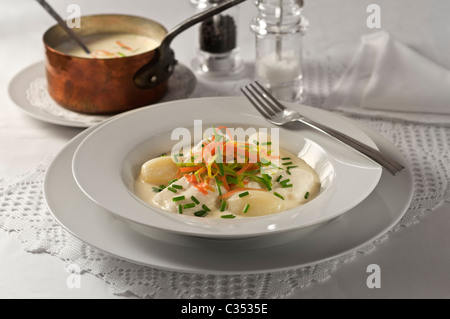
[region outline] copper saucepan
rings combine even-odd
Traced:
[[[44,34],[44,41],[46,52],[46,71],[49,93],[57,103],[73,111],[91,114],[109,114],[121,112],[156,102],[167,92],[168,80],[173,73],[177,62],[173,51],[170,47],[172,40],[182,32],[194,25],[246,0],[228,0],[185,21],[169,32],[160,24],[152,20],[133,16],[121,15],[95,15],[82,17],[82,27],[73,30],[81,37],[97,34],[120,33],[129,33],[149,37],[161,43],[158,48],[138,55],[132,56],[108,59],[94,59],[71,56],[58,51],[54,49],[59,45],[70,40],[68,35],[59,24],[52,27]]]

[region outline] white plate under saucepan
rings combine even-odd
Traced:
[[[45,66],[43,61],[32,64],[27,67],[14,76],[9,83],[8,91],[11,99],[21,110],[30,116],[44,122],[70,127],[87,128],[98,124],[111,117],[111,115],[92,115],[75,112],[67,109],[57,104],[50,96],[47,91],[47,85],[45,75]],[[168,101],[186,98],[190,96],[194,90],[196,85],[196,80],[195,76],[190,69],[180,63],[169,81],[169,89],[162,101]],[[33,99],[29,99],[28,95],[32,95]]]
[[[280,146],[302,158],[315,169],[321,179],[322,187],[320,195],[309,203],[288,211],[261,217],[252,217],[235,219],[201,218],[171,213],[156,208],[137,198],[133,192],[133,183],[140,171],[141,165],[148,160],[170,151],[178,141],[171,141],[171,134],[174,128],[192,128],[195,120],[203,120],[204,128],[224,125],[235,128],[250,126],[257,129],[273,127],[259,115],[245,98],[235,97],[231,98],[210,98],[176,101],[128,112],[109,121],[91,133],[82,141],[73,158],[73,173],[76,181],[82,191],[97,204],[116,215],[132,223],[137,228],[145,233],[147,227],[178,234],[209,238],[232,239],[253,237],[290,231],[324,222],[343,214],[361,202],[371,193],[378,183],[382,172],[381,168],[356,152],[317,131],[306,128],[300,129],[280,129]],[[359,128],[331,114],[311,107],[290,105],[297,108],[301,113],[318,122],[329,125],[369,145],[376,147],[373,141]]]
[[[152,238],[144,236],[130,228],[128,224],[92,201],[78,188],[71,171],[73,155],[78,146],[94,128],[90,128],[72,140],[56,157],[48,169],[44,184],[44,195],[50,211],[59,223],[72,234],[86,243],[116,257],[139,264],[168,270],[201,274],[237,274],[260,273],[285,270],[314,264],[337,257],[367,244],[381,236],[399,222],[409,206],[413,195],[412,177],[410,167],[395,178],[385,171],[374,191],[363,201],[345,214],[328,222],[296,231],[249,239],[229,240],[214,240],[173,234],[154,230]],[[371,137],[382,151],[406,165],[406,160],[391,143],[380,135],[364,127],[358,127]],[[330,116],[351,126],[360,126],[356,123],[336,115]],[[326,114],[323,110],[317,112]]]

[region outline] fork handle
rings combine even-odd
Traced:
[[[303,117],[295,120],[298,121],[322,132],[334,138],[355,149],[364,155],[377,163],[383,167],[390,172],[394,176],[398,174],[406,168],[403,165],[391,158],[383,154],[377,150],[365,144],[360,142],[353,138],[347,135],[337,131],[329,127]]]

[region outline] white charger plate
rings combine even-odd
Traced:
[[[296,130],[280,129],[280,141],[281,147],[295,154],[299,154],[314,168],[321,178],[323,187],[319,196],[312,201],[295,209],[267,216],[229,220],[193,217],[166,212],[143,202],[133,194],[133,183],[140,170],[140,166],[146,161],[163,153],[169,152],[177,141],[170,141],[170,134],[174,128],[182,127],[187,128],[194,126],[194,120],[202,119],[205,127],[228,125],[234,128],[251,126],[257,129],[273,127],[259,115],[245,98],[234,97],[230,98],[209,98],[184,100],[162,104],[129,112],[113,119],[93,132],[83,140],[75,153],[73,160],[73,173],[76,181],[85,194],[100,206],[122,218],[133,223],[145,233],[141,226],[154,228],[179,234],[210,238],[246,238],[290,231],[317,224],[339,216],[363,201],[375,189],[383,169],[356,152],[317,131],[307,128]],[[310,107],[292,104],[288,106],[297,110],[311,119],[333,127],[371,146],[376,147],[372,140],[360,129],[328,112]]]
[[[342,216],[326,223],[293,232],[260,238],[228,241],[203,239],[159,232],[155,230],[154,238],[146,237],[131,229],[128,224],[93,202],[78,188],[71,171],[72,159],[75,151],[83,140],[94,128],[85,131],[71,141],[56,157],[48,169],[44,184],[44,194],[48,207],[55,218],[65,229],[84,242],[109,254],[134,263],[167,270],[200,274],[248,274],[272,272],[307,266],[338,257],[367,244],[381,236],[398,223],[408,208],[413,197],[413,180],[410,168],[406,160],[389,141],[380,135],[347,119],[339,117],[343,121],[352,126],[357,126],[372,138],[382,151],[405,164],[409,168],[396,177],[384,172],[376,188],[365,200]]]

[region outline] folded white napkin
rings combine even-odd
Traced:
[[[361,45],[351,63],[326,100],[324,106],[328,108],[336,108],[347,112],[428,123],[441,124],[450,124],[450,71],[431,61],[398,41],[383,30],[363,37]]]

